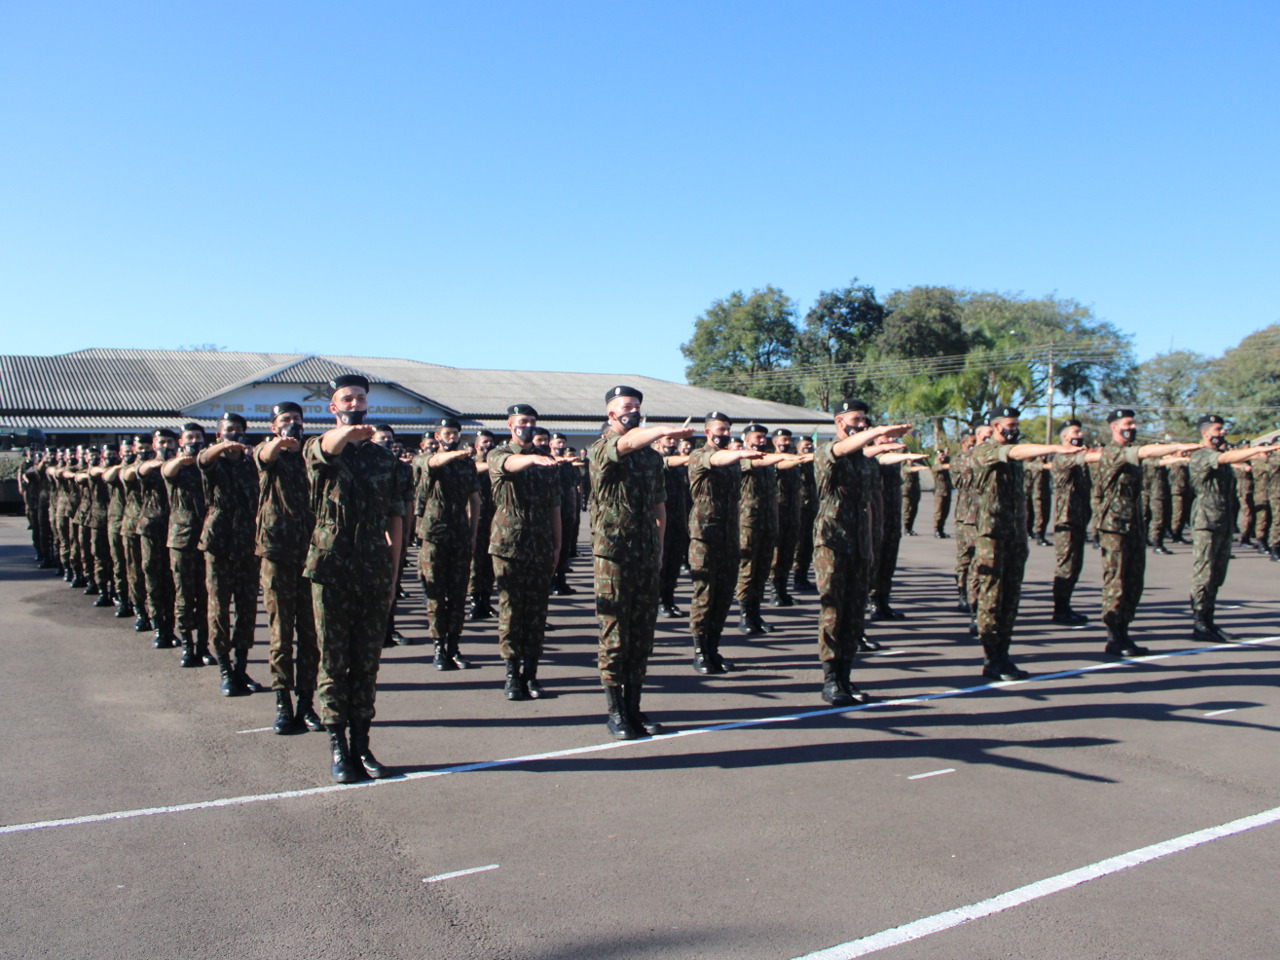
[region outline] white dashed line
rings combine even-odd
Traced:
[[[466,869],[449,872],[422,879],[422,883],[432,883],[496,869],[500,866],[498,863],[489,865]]]
[[[1231,708],[1208,712],[1202,715],[1205,717],[1212,717],[1235,712],[1237,708]]]
[[[236,731],[237,734],[243,734],[263,732],[269,731],[273,729],[273,727],[264,727],[262,728],[258,728]]]
[[[912,780],[917,780],[955,772],[956,772],[956,768],[947,768],[909,776],[905,779]]]

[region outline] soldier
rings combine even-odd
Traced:
[[[992,438],[975,446],[972,456],[974,510],[976,515],[972,591],[978,635],[984,650],[983,677],[1006,681],[1026,678],[1030,674],[1016,667],[1009,654],[1019,604],[1023,575],[1028,553],[1025,485],[1022,476],[1022,463],[1049,454],[1073,454],[1075,446],[1019,443],[1019,411],[1012,406],[994,408],[987,417],[992,429]]]
[[[691,429],[677,426],[640,427],[642,392],[629,386],[616,386],[605,394],[609,430],[589,448],[589,458],[593,496],[591,521],[596,610],[600,626],[598,662],[608,710],[607,729],[615,739],[628,740],[661,732],[660,725],[650,722],[640,708],[641,690],[652,648],[658,601],[658,584],[666,512],[662,457],[650,447],[662,437],[691,437]]]
[[[314,708],[319,656],[310,585],[303,575],[307,552],[315,527],[306,464],[302,456],[303,410],[299,404],[287,401],[272,406],[271,437],[254,448],[254,458],[259,474],[259,495],[256,518],[255,553],[260,559],[260,578],[270,633],[270,664],[277,711],[272,731],[281,736],[307,729],[315,733],[325,729]],[[290,690],[296,691],[296,706],[290,702]]]
[[[907,536],[917,536],[914,527],[921,498],[921,484],[919,472],[928,468],[919,466],[910,466],[905,469],[902,479],[902,501],[901,505],[902,523],[902,533]]]
[[[368,380],[359,374],[344,374],[329,381],[330,407],[336,426],[304,443],[303,456],[308,469],[315,525],[303,574],[310,581],[320,659],[318,690],[322,720],[329,734],[332,779],[345,784],[361,777],[352,757],[372,779],[384,778],[389,772],[370,751],[370,726],[375,713],[376,681],[394,586],[394,563],[400,554],[404,528],[405,501],[408,497],[399,462],[388,450],[369,442],[375,428],[363,422],[367,409]]]
[[[133,627],[136,632],[145,632],[151,630],[153,626],[147,611],[146,588],[139,523],[142,504],[142,484],[137,472],[142,463],[155,454],[147,447],[145,438],[141,435],[134,435],[130,452],[123,457],[125,464],[119,476],[119,482],[124,490],[125,504],[122,516],[121,526],[127,560],[130,601],[137,615]]]
[[[1053,458],[1051,468],[1054,487],[1055,572],[1053,582],[1054,622],[1074,626],[1087,623],[1088,617],[1071,609],[1071,599],[1082,568],[1086,529],[1090,520],[1091,482],[1088,464],[1097,461],[1101,455],[1087,451],[1085,447],[1081,421],[1069,418],[1059,431],[1060,442],[1076,448],[1077,453],[1057,455]]]
[[[170,510],[169,534],[166,541],[175,591],[175,619],[183,650],[180,667],[193,668],[215,663],[208,646],[208,601],[205,558],[198,546],[204,526],[206,503],[203,479],[195,459],[206,446],[205,430],[198,422],[185,423],[179,439],[180,455],[162,465],[160,472],[165,481]]]
[[[1253,531],[1253,499],[1254,487],[1251,469],[1247,463],[1237,463],[1232,465],[1236,473],[1235,496],[1237,507],[1236,514],[1240,545],[1245,546],[1250,545]]]
[[[874,700],[851,683],[849,674],[862,639],[872,557],[872,521],[867,502],[870,476],[880,470],[873,457],[880,453],[902,449],[901,445],[890,441],[912,429],[907,424],[866,427],[867,405],[860,400],[844,399],[835,415],[836,439],[822,444],[813,455],[819,507],[814,529],[815,563],[820,599],[819,657],[823,665],[824,681],[821,694],[823,701],[838,707]]]
[[[1269,495],[1273,469],[1273,462],[1263,455],[1252,460],[1249,465],[1254,479],[1254,546],[1259,553],[1268,554],[1271,541],[1272,514]]]
[[[198,453],[197,462],[203,475],[207,506],[206,520],[197,546],[206,555],[206,585],[208,600],[208,623],[221,679],[220,692],[223,697],[241,696],[266,690],[246,675],[248,650],[253,643],[256,620],[260,562],[255,557],[255,519],[259,496],[258,474],[245,435],[247,424],[242,415],[226,411],[218,421],[218,441]],[[231,608],[235,608],[233,625]]]
[[[109,445],[103,445],[100,451],[96,451],[88,472],[87,490],[91,503],[86,529],[91,537],[91,553],[94,559],[95,569],[94,577],[99,593],[93,606],[97,608],[113,607],[114,573],[108,530],[108,519],[112,492],[105,479],[105,471],[112,465],[116,455]]]
[[[556,564],[552,591],[555,596],[568,596],[577,593],[567,582],[571,559],[576,556],[577,537],[579,533],[580,473],[577,462],[570,455],[567,439],[560,433],[551,433],[548,444],[550,453],[557,462],[557,472],[560,488],[560,503],[562,534],[561,545]]]
[[[739,533],[740,537],[739,570],[736,595],[741,609],[739,629],[745,636],[759,636],[773,631],[762,619],[760,609],[766,582],[772,569],[778,531],[777,468],[791,469],[803,462],[796,455],[768,452],[768,428],[758,423],[751,423],[742,432],[742,448],[762,453],[763,457],[744,460],[741,464],[739,511]]]
[[[973,607],[970,589],[972,584],[970,575],[972,568],[976,535],[975,531],[977,519],[972,493],[972,453],[977,443],[985,442],[991,436],[991,426],[983,424],[961,436],[959,453],[953,468],[957,503],[955,519],[955,530],[957,554],[955,576],[959,600],[957,606],[958,612],[973,615]],[[970,634],[977,636],[976,622],[971,620]]]
[[[772,574],[769,586],[772,603],[778,607],[794,607],[794,601],[788,592],[789,580],[798,544],[803,492],[803,475],[799,468],[776,470],[776,478],[778,515],[777,536],[772,567]],[[772,448],[774,453],[792,456],[792,432],[785,428],[778,428],[772,435]]]
[[[177,434],[167,429],[160,429],[153,433],[152,448],[155,458],[141,463],[138,469],[138,479],[142,494],[138,524],[141,542],[146,604],[155,630],[152,648],[167,649],[177,645],[174,611],[175,593],[167,544],[170,512],[167,491],[160,470],[164,463],[173,459],[177,451]]]
[[[878,469],[881,492],[880,500],[883,522],[877,528],[878,539],[873,544],[873,560],[871,590],[872,608],[865,619],[904,621],[907,616],[890,606],[889,601],[899,556],[903,525],[902,512],[903,464],[910,468],[913,461],[924,459],[924,454],[900,452],[896,447],[893,451],[882,453],[874,458]],[[880,649],[879,644],[862,637],[859,644],[863,650]],[[863,428],[870,427],[869,420]]]
[[[1034,518],[1032,534],[1039,546],[1051,546],[1046,536],[1048,525],[1052,517],[1052,495],[1053,489],[1051,467],[1048,457],[1038,461],[1033,461],[1027,465],[1027,474],[1031,479],[1031,491],[1032,499],[1029,506],[1034,509]]]
[[[443,417],[433,432],[439,451],[429,456],[416,489],[414,513],[418,518],[417,532],[422,544],[418,554],[419,572],[427,602],[428,630],[434,641],[434,665],[437,670],[467,669],[470,664],[459,651],[460,636],[465,620],[468,579],[479,526],[481,507],[477,471],[470,451],[460,445],[461,424],[453,417]]]
[[[499,596],[499,646],[507,668],[504,695],[508,700],[540,699],[548,695],[537,679],[538,662],[542,653],[548,602],[548,589],[561,542],[560,489],[555,459],[536,452],[534,444],[537,412],[531,405],[519,403],[507,407],[510,441],[489,451],[488,464],[495,507],[489,544]]]
[[[701,674],[721,674],[733,669],[732,664],[720,655],[719,646],[726,618],[733,599],[738,569],[738,502],[740,494],[740,460],[760,460],[764,454],[754,450],[728,450],[733,422],[726,414],[712,410],[704,419],[705,444],[689,457],[688,468],[691,508],[689,519],[689,555],[693,593],[690,608],[690,631],[693,637],[695,671]]]
[[[1170,540],[1176,543],[1186,543],[1184,532],[1190,517],[1190,510],[1193,497],[1191,489],[1188,469],[1189,461],[1185,458],[1169,458],[1168,463],[1168,474],[1170,489]]]
[[[801,508],[800,527],[793,574],[793,588],[798,592],[810,592],[815,588],[809,577],[813,556],[813,526],[818,508],[815,469],[811,458],[814,452],[814,440],[808,437],[801,437],[797,444],[797,452],[806,460],[798,467],[801,478]]]
[[[1192,509],[1192,536],[1193,558],[1191,605],[1195,617],[1193,639],[1204,642],[1229,642],[1234,638],[1215,624],[1216,593],[1224,582],[1231,557],[1232,535],[1230,505],[1230,489],[1233,483],[1233,468],[1280,448],[1280,444],[1228,450],[1223,418],[1214,414],[1200,417],[1196,425],[1203,439],[1203,445],[1191,445],[1189,472],[1195,497]]]
[[[1141,506],[1142,461],[1195,449],[1197,444],[1148,444],[1140,447],[1132,446],[1137,434],[1133,409],[1115,408],[1107,416],[1112,442],[1103,448],[1097,467],[1097,534],[1102,552],[1103,620],[1109,637],[1104,651],[1111,656],[1128,657],[1144,655],[1150,651],[1133,643],[1129,637],[1129,625],[1134,617],[1144,587],[1146,530]]]
[[[94,458],[92,449],[81,445],[77,450],[77,467],[70,475],[74,507],[70,514],[70,535],[76,547],[77,567],[79,575],[72,585],[82,587],[84,595],[97,595],[91,537],[89,531],[89,517],[92,505],[92,499],[88,487],[88,471],[93,464]]]
[[[126,546],[125,524],[126,492],[120,473],[124,468],[126,460],[133,462],[132,444],[123,441],[103,474],[103,479],[109,490],[108,523],[107,528],[109,549],[113,565],[113,594],[116,600],[115,616],[122,619],[136,616],[131,599],[128,554]]]
[[[54,454],[52,450],[45,449],[38,458],[35,471],[39,499],[37,508],[42,557],[41,569],[56,569],[60,567],[53,536],[51,509],[51,483],[46,468],[53,462]]]
[[[1280,562],[1280,463],[1274,453],[1266,455],[1270,463],[1268,490],[1267,495],[1270,515],[1272,519],[1270,527],[1270,541],[1268,545],[1268,551],[1269,559],[1274,562]]]
[[[375,425],[370,442],[388,451],[396,460],[401,489],[406,492],[403,520],[404,531],[399,552],[393,559],[393,590],[385,628],[383,647],[388,648],[398,645],[412,645],[416,642],[402,635],[396,627],[396,616],[399,600],[408,597],[400,585],[407,554],[408,542],[413,533],[412,520],[416,485],[414,464],[403,457],[404,446],[398,441],[393,427],[386,423]],[[420,442],[420,449],[424,448],[428,458],[438,452],[439,444],[434,438],[424,437]]]
[[[950,453],[943,447],[937,450],[933,463],[930,469],[933,480],[934,516],[934,538],[943,539],[950,537],[945,531],[946,521],[950,513],[954,486]]]
[[[477,488],[481,503],[469,584],[470,600],[469,619],[473,621],[488,619],[493,614],[491,602],[494,580],[493,561],[489,553],[490,531],[495,509],[487,456],[495,444],[494,434],[487,430],[479,430],[476,435],[473,447],[474,452],[473,459],[477,475]]]
[[[1147,504],[1149,509],[1147,520],[1147,536],[1154,553],[1168,555],[1172,553],[1164,544],[1168,524],[1171,493],[1167,467],[1160,461],[1153,461],[1143,465]]]
[[[663,476],[666,495],[666,517],[659,584],[660,615],[669,620],[685,616],[676,606],[674,594],[681,569],[689,555],[690,544],[689,523],[689,504],[690,498],[688,465],[690,456],[677,453],[678,443],[674,437],[666,436],[659,439],[655,445],[664,462]]]

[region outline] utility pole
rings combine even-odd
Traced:
[[[1054,363],[1054,344],[1049,344],[1047,383],[1046,418],[1046,427],[1045,442],[1051,444],[1053,432],[1053,404],[1055,388],[1054,383],[1055,370]]]

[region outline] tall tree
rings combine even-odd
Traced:
[[[796,363],[804,368],[802,386],[806,404],[827,411],[843,396],[870,394],[873,386],[868,380],[861,381],[848,366],[864,359],[884,325],[886,310],[877,298],[873,287],[860,284],[855,276],[845,288],[821,292],[804,318],[795,353]]]
[[[1202,405],[1230,417],[1234,423],[1233,433],[1256,434],[1274,429],[1280,414],[1280,324],[1273,324],[1248,336],[1213,363],[1202,379],[1203,388],[1198,397]]]
[[[1138,365],[1136,373],[1136,405],[1140,408],[1144,425],[1154,432],[1179,437],[1193,437],[1198,399],[1206,389],[1204,378],[1213,365],[1209,358],[1193,351],[1179,350],[1156,355]]]
[[[682,353],[689,362],[686,368],[687,379],[692,384],[780,402],[799,404],[804,400],[788,369],[799,333],[795,323],[796,308],[793,301],[776,287],[753,290],[748,297],[738,290],[711,305],[696,321],[693,338],[681,346]]]

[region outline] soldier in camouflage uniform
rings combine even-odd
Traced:
[[[971,582],[970,575],[974,553],[976,518],[972,493],[972,455],[975,445],[988,439],[991,434],[991,427],[985,424],[961,436],[960,447],[953,468],[956,498],[955,531],[957,554],[955,572],[958,596],[957,611],[971,615],[974,611],[970,592]],[[970,633],[977,636],[976,622],[971,620]]]
[[[1097,498],[1097,534],[1102,552],[1103,620],[1109,636],[1105,652],[1113,656],[1128,657],[1144,655],[1150,651],[1133,643],[1129,637],[1129,625],[1134,617],[1144,587],[1146,530],[1142,513],[1141,492],[1143,481],[1142,461],[1195,449],[1196,444],[1152,444],[1132,446],[1137,434],[1133,409],[1116,408],[1107,415],[1112,442],[1103,448],[1097,467],[1095,482]]]
[[[138,524],[141,543],[147,609],[155,629],[152,646],[162,650],[176,645],[174,606],[175,596],[171,565],[167,546],[169,517],[168,496],[160,470],[164,463],[173,459],[177,451],[177,434],[162,428],[153,434],[152,446],[155,457],[140,464],[137,476],[142,493]]]
[[[810,592],[815,588],[809,577],[814,552],[813,527],[818,508],[815,469],[811,458],[815,450],[812,438],[802,436],[797,445],[797,452],[807,459],[798,467],[801,479],[801,504],[800,525],[793,574],[793,588],[798,592]]]
[[[367,411],[368,380],[359,374],[344,374],[329,381],[330,411],[335,417],[336,427],[306,441],[302,452],[309,476],[315,525],[303,575],[310,580],[320,659],[318,690],[322,719],[329,734],[332,780],[351,783],[362,775],[355,762],[374,780],[390,773],[370,751],[370,725],[375,714],[376,682],[394,584],[394,566],[405,533],[404,504],[409,496],[397,458],[389,451],[369,442],[375,428],[363,422]]]
[[[287,400],[272,407],[272,436],[253,449],[259,476],[259,494],[256,517],[255,552],[260,559],[260,578],[271,638],[269,658],[277,710],[273,730],[278,736],[306,730],[317,732],[325,729],[314,708],[319,656],[310,585],[303,574],[308,548],[315,528],[306,463],[302,458],[303,410],[299,404]],[[296,706],[290,701],[290,690],[296,691]]]
[[[1166,533],[1168,528],[1171,493],[1167,467],[1160,461],[1153,461],[1143,464],[1145,490],[1144,494],[1147,506],[1147,537],[1154,553],[1168,555],[1172,553],[1164,544]]]
[[[418,556],[419,572],[426,598],[429,632],[434,641],[434,665],[437,670],[465,669],[471,665],[459,651],[460,636],[465,620],[468,581],[479,522],[481,506],[477,472],[470,450],[460,446],[461,424],[450,416],[440,420],[434,433],[439,451],[429,456],[419,473],[419,481],[415,491],[414,512],[418,520],[417,533],[422,543]]]
[[[983,677],[999,680],[1025,679],[1029,674],[1015,666],[1009,653],[1020,601],[1022,580],[1028,554],[1025,486],[1022,475],[1022,463],[1049,454],[1075,454],[1075,446],[1019,443],[1019,410],[1005,405],[992,410],[987,417],[993,431],[990,439],[975,446],[971,460],[973,473],[972,488],[976,522],[971,594],[973,599],[978,635],[984,650]]]
[[[1068,419],[1060,430],[1059,441],[1078,449],[1076,453],[1055,455],[1051,464],[1054,493],[1055,570],[1053,584],[1054,622],[1074,626],[1086,624],[1089,618],[1071,608],[1071,599],[1082,568],[1085,544],[1085,533],[1090,519],[1091,481],[1088,464],[1099,461],[1100,454],[1086,450],[1080,420]]]
[[[1268,473],[1269,480],[1267,495],[1270,515],[1272,519],[1270,526],[1270,539],[1267,545],[1269,558],[1272,562],[1280,562],[1280,461],[1275,453],[1267,454],[1270,469]]]
[[[487,458],[495,443],[495,436],[489,430],[479,430],[473,444],[473,459],[477,473],[477,490],[481,503],[469,583],[470,605],[469,619],[473,621],[488,619],[493,614],[491,602],[494,579],[493,561],[489,551],[490,532],[495,508]]]
[[[801,509],[803,478],[801,469],[776,469],[778,524],[770,587],[771,600],[776,607],[794,607],[794,601],[788,591],[789,580],[797,549],[801,519]],[[774,453],[791,455],[792,451],[792,432],[785,428],[779,428],[773,432],[772,445]]]
[[[77,450],[77,466],[71,474],[72,507],[69,516],[69,533],[72,540],[78,575],[72,587],[82,587],[85,595],[96,595],[97,589],[94,580],[94,570],[91,539],[86,531],[91,504],[88,488],[88,473],[91,463],[91,449],[81,445]]]
[[[739,630],[746,636],[758,636],[772,632],[772,628],[762,620],[760,610],[766,582],[772,569],[779,524],[776,474],[778,469],[793,469],[804,461],[794,454],[769,453],[768,429],[761,424],[751,423],[742,432],[742,448],[762,453],[763,457],[742,461],[739,506],[739,569],[736,593],[740,608]]]
[[[109,445],[103,445],[96,454],[95,461],[88,470],[88,492],[92,501],[87,528],[92,540],[91,549],[95,566],[95,581],[100,592],[93,606],[97,608],[113,607],[115,574],[108,530],[108,520],[111,507],[111,488],[105,480],[105,473],[118,457]]]
[[[102,475],[110,493],[108,512],[108,542],[113,564],[113,595],[116,601],[116,617],[121,619],[136,616],[131,602],[128,555],[124,530],[125,522],[126,492],[120,474],[124,467],[126,458],[133,458],[131,443],[124,442],[119,445],[117,453]]]
[[[947,448],[940,448],[935,455],[934,461],[930,468],[933,481],[934,523],[934,536],[940,540],[950,537],[945,531],[945,525],[951,510],[954,487],[951,459]]]
[[[1235,494],[1237,526],[1240,545],[1250,545],[1253,531],[1253,503],[1254,485],[1251,468],[1246,462],[1232,465],[1236,475]]]
[[[560,486],[560,503],[562,532],[561,545],[554,572],[552,593],[556,596],[569,596],[577,593],[567,582],[571,561],[577,554],[577,539],[579,532],[581,474],[576,460],[571,457],[566,437],[560,433],[552,433],[549,437],[549,452],[557,460],[557,474]]]
[[[913,461],[925,459],[925,455],[896,450],[880,454],[875,458],[881,483],[881,502],[883,514],[883,524],[878,528],[879,540],[873,544],[874,558],[871,591],[872,608],[866,618],[870,620],[906,620],[905,615],[892,607],[889,602],[899,557],[903,526],[902,509],[903,467],[910,468]],[[879,649],[879,645],[863,637],[862,649]]]
[[[260,563],[255,556],[255,519],[259,496],[258,472],[245,436],[247,424],[241,415],[226,411],[219,420],[217,441],[198,453],[197,462],[204,479],[207,507],[205,523],[197,545],[206,556],[206,580],[209,630],[220,673],[221,696],[240,696],[265,690],[246,674],[248,650],[253,644],[256,621]]]
[[[688,558],[690,546],[689,523],[689,477],[688,468],[689,456],[678,454],[676,438],[664,437],[657,442],[656,447],[664,462],[663,476],[666,493],[666,508],[667,522],[664,529],[663,560],[659,580],[660,615],[670,620],[685,616],[675,605],[675,592],[682,566]]]
[[[125,464],[118,478],[125,495],[125,503],[121,525],[127,560],[130,601],[136,613],[136,618],[133,627],[136,632],[146,632],[153,628],[147,609],[145,576],[142,554],[141,536],[138,531],[142,502],[142,485],[137,472],[142,463],[154,455],[143,436],[137,435],[133,439],[131,452],[123,457]]]
[[[924,467],[907,467],[902,480],[902,501],[901,505],[902,527],[902,534],[908,536],[917,536],[914,527],[918,513],[921,496],[921,483],[919,473]]]
[[[666,510],[666,491],[663,475],[663,459],[651,446],[664,437],[680,438],[692,435],[690,428],[675,426],[640,427],[642,392],[627,386],[616,386],[605,394],[609,430],[590,447],[588,455],[592,490],[591,524],[597,618],[600,625],[598,664],[608,710],[607,729],[615,739],[628,740],[661,732],[658,724],[650,722],[640,709],[641,691],[652,649],[658,602],[658,584]]]
[[[1191,518],[1193,557],[1191,604],[1195,619],[1193,638],[1203,642],[1229,642],[1234,638],[1215,624],[1216,594],[1225,580],[1231,556],[1232,536],[1230,504],[1230,491],[1236,474],[1232,469],[1280,449],[1280,444],[1227,450],[1223,418],[1214,414],[1199,418],[1197,425],[1203,439],[1203,446],[1194,447],[1189,458],[1189,476],[1195,496]]]
[[[1254,480],[1254,546],[1259,553],[1268,554],[1271,537],[1272,516],[1269,495],[1271,482],[1272,464],[1265,455],[1253,459],[1249,464]]]
[[[204,524],[206,505],[203,479],[195,458],[206,446],[206,435],[200,423],[185,423],[179,439],[179,456],[165,463],[159,470],[165,481],[170,510],[169,534],[166,543],[168,548],[175,591],[175,617],[183,651],[180,667],[193,668],[215,663],[208,646],[208,610],[205,557],[198,547]]]
[[[818,496],[818,510],[814,529],[815,565],[821,606],[818,649],[824,675],[821,699],[837,707],[873,701],[850,682],[850,671],[862,639],[873,547],[873,529],[866,498],[870,476],[880,470],[873,458],[883,452],[903,449],[891,440],[909,431],[909,424],[866,427],[867,404],[853,398],[842,401],[835,415],[836,439],[820,445],[813,458]]]
[[[1190,510],[1193,497],[1190,484],[1187,458],[1169,458],[1167,462],[1170,491],[1170,540],[1176,543],[1186,543],[1184,532],[1190,518]]]
[[[539,699],[548,695],[536,677],[545,634],[549,586],[561,542],[560,489],[557,464],[553,457],[537,453],[534,446],[537,412],[531,405],[519,403],[508,406],[509,441],[489,451],[488,466],[495,507],[489,544],[499,596],[499,646],[507,668],[503,695],[509,700]]]

